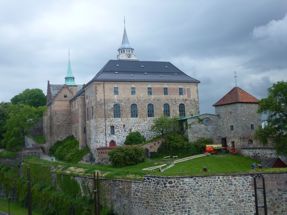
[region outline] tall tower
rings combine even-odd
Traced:
[[[67,74],[65,78],[65,84],[68,85],[76,85],[75,83],[75,79],[72,73],[72,69],[70,59],[70,51],[69,49],[68,56],[68,61]]]
[[[130,45],[126,31],[125,23],[125,19],[124,22],[124,31],[122,41],[122,43],[118,51],[117,59],[122,60],[137,60],[137,59],[134,53],[134,50]]]

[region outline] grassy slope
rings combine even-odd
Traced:
[[[48,166],[57,166],[60,172],[69,170],[70,167],[76,168],[83,170],[87,174],[91,175],[95,170],[101,171],[106,177],[111,178],[125,178],[138,179],[143,178],[144,175],[172,176],[182,176],[205,175],[227,174],[232,173],[249,173],[255,172],[255,170],[251,170],[251,164],[256,161],[250,158],[245,157],[237,155],[215,155],[199,158],[178,164],[162,173],[158,171],[142,171],[143,168],[157,165],[162,164],[168,161],[161,159],[157,159],[147,160],[143,163],[136,165],[119,168],[115,168],[111,166],[104,165],[78,164],[73,164],[61,162],[50,162],[41,160],[34,158],[26,161],[27,164],[38,164]],[[287,172],[287,168],[283,168],[281,169],[266,169],[256,170],[256,171],[271,172]],[[203,167],[207,167],[209,173],[203,173],[202,170]],[[70,173],[77,174],[77,170],[73,170],[68,172]]]
[[[22,207],[18,205],[20,204],[14,203],[10,203],[10,214],[13,215],[27,215],[27,209],[26,209]],[[8,212],[8,202],[5,200],[0,200],[0,211],[5,212],[9,213]],[[33,212],[33,215],[40,215],[39,213]]]

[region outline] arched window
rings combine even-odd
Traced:
[[[131,117],[133,118],[137,118],[138,116],[138,111],[137,104],[132,104],[131,107]]]
[[[180,105],[179,103],[179,116],[181,117],[185,117],[185,105],[181,103]]]
[[[163,112],[164,116],[168,116],[169,118],[170,114],[170,108],[169,104],[165,103],[163,106]]]
[[[154,105],[152,104],[148,104],[147,109],[147,113],[148,117],[154,117]]]
[[[120,104],[114,104],[113,109],[114,114],[114,118],[120,118],[121,116]]]

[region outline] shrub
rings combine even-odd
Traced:
[[[126,166],[131,165],[137,164],[145,161],[144,149],[138,146],[121,146],[123,147],[118,147],[109,152],[109,158],[113,166],[118,167]]]
[[[55,156],[56,159],[68,162],[75,163],[79,162],[83,157],[85,155],[89,152],[89,148],[79,149],[79,144],[77,140],[72,136],[71,136],[61,141],[57,141],[50,149],[50,151],[49,151],[51,155]]]
[[[178,133],[172,133],[167,135],[166,139],[162,144],[159,149],[158,152],[159,155],[168,155],[187,156],[192,155],[199,154],[203,153],[206,144],[210,144],[210,141],[205,139],[199,139],[199,140],[192,143],[189,143],[187,139],[182,135]]]
[[[131,132],[128,134],[124,143],[126,145],[131,145],[140,144],[144,142],[145,140],[144,136],[143,135],[142,136],[140,132],[136,131],[135,132]]]

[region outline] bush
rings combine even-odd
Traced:
[[[72,136],[71,136],[61,141],[57,141],[50,149],[50,151],[49,151],[51,155],[55,156],[56,159],[68,162],[75,163],[79,162],[83,157],[85,155],[90,152],[88,148],[80,149],[79,148],[79,144],[77,140]]]
[[[118,147],[109,152],[109,158],[113,166],[118,167],[126,166],[131,165],[137,164],[145,161],[144,149],[138,146],[121,146],[123,147]]]
[[[183,135],[176,133],[172,133],[168,135],[167,135],[166,139],[162,144],[159,149],[158,152],[159,155],[171,155],[184,156],[188,156],[198,154],[200,154],[204,152],[205,146],[206,144],[210,144],[210,140],[204,139],[200,139],[192,143],[189,143],[187,139]]]
[[[145,139],[143,135],[141,135],[141,133],[137,131],[135,132],[130,132],[126,137],[126,139],[124,143],[126,145],[131,145],[140,144],[146,141],[145,140]]]

